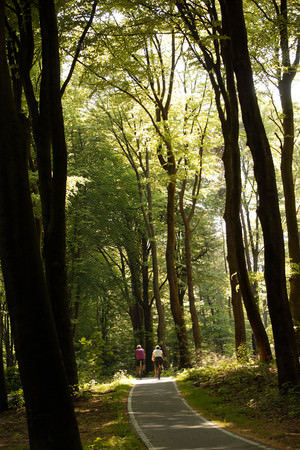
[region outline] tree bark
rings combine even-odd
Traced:
[[[42,70],[39,103],[36,98],[30,75],[33,62],[34,48],[34,43],[31,8],[34,8],[32,2],[21,2],[15,10],[18,20],[20,40],[16,39],[16,31],[9,29],[11,38],[16,40],[15,44],[19,51],[16,58],[19,62],[19,75],[22,83],[28,106],[37,153],[37,162],[39,177],[39,191],[41,199],[42,209],[44,238],[43,252],[48,288],[58,330],[60,343],[70,384],[74,386],[78,384],[77,370],[72,337],[72,331],[68,306],[66,275],[65,248],[65,213],[64,209],[66,176],[66,153],[60,93],[60,65],[58,51],[58,43],[55,7],[52,0],[40,1],[39,9],[42,40]]]
[[[231,249],[231,270],[236,269],[238,278],[239,287],[247,313],[247,316],[254,334],[258,349],[261,361],[266,362],[272,360],[272,354],[268,338],[262,322],[252,288],[249,279],[246,263],[243,238],[242,228],[240,216],[241,202],[241,165],[240,160],[238,106],[230,48],[226,40],[223,44],[222,56],[226,70],[227,84],[227,99],[226,106],[227,118],[222,120],[222,127],[224,139],[224,150],[223,159],[225,171],[226,189],[226,200],[224,217],[226,222],[228,248]],[[227,23],[223,19],[223,31],[227,35]]]
[[[4,370],[3,351],[3,311],[1,302],[1,298],[0,300],[0,412],[7,411],[8,409],[8,401],[6,387],[5,374]]]
[[[175,45],[175,33],[172,31],[171,56],[171,64],[170,75],[167,88],[165,76],[165,71],[161,50],[156,45],[160,63],[161,79],[156,86],[149,70],[149,83],[155,99],[156,124],[162,124],[162,131],[157,125],[156,130],[160,140],[157,150],[157,156],[162,168],[165,170],[168,176],[167,217],[167,239],[166,256],[167,274],[169,285],[171,311],[174,321],[179,351],[179,368],[189,367],[191,364],[187,333],[184,315],[179,299],[178,282],[176,270],[175,245],[175,202],[176,180],[176,162],[169,130],[168,125],[168,117],[171,101],[176,63],[175,54],[176,50]],[[147,63],[150,69],[150,60],[148,55]],[[160,83],[166,88],[160,90]],[[162,154],[165,149],[166,157]]]
[[[67,155],[60,90],[60,69],[58,37],[54,0],[40,0],[39,5],[40,20],[41,26],[43,67],[42,72],[42,84],[45,88],[44,92],[45,102],[42,106],[49,111],[48,121],[53,157],[52,168],[53,174],[51,182],[50,207],[50,220],[44,228],[45,237],[44,244],[44,252],[47,282],[60,344],[69,382],[73,386],[78,385],[77,368],[74,349],[67,290],[66,251],[65,216],[65,205],[67,170]]]
[[[288,23],[287,0],[281,0],[280,5],[280,9],[276,6],[278,16],[280,37],[280,43],[282,58],[282,75],[278,85],[280,96],[283,116],[282,120],[283,140],[281,151],[281,174],[283,185],[285,204],[285,210],[288,235],[288,246],[291,271],[291,275],[289,280],[290,288],[289,298],[292,316],[294,321],[298,352],[300,355],[300,248],[298,228],[296,206],[295,192],[293,174],[293,159],[295,134],[294,117],[294,110],[292,96],[292,83],[295,77],[297,69],[299,65],[300,53],[300,38],[298,40],[294,62],[291,63],[289,43]]]
[[[149,299],[149,276],[148,261],[149,251],[147,239],[144,237],[142,238],[143,260],[142,267],[143,289],[143,307],[144,315],[145,337],[145,342],[146,364],[146,372],[150,372],[153,366],[152,359],[152,351],[154,347],[153,342],[153,332],[152,303]]]
[[[129,306],[130,315],[133,327],[136,344],[140,344],[144,346],[145,338],[145,325],[143,303],[142,288],[140,274],[140,266],[139,255],[136,251],[129,248],[127,248],[128,264],[131,276],[132,300]]]
[[[230,266],[230,277],[237,273],[239,286],[247,312],[249,320],[258,341],[262,360],[270,360],[271,354],[268,339],[260,318],[250,285],[245,260],[241,225],[239,216],[240,210],[241,193],[240,156],[238,138],[239,134],[238,105],[234,80],[234,76],[230,53],[226,40],[221,39],[219,47],[215,45],[216,56],[214,61],[210,51],[203,43],[198,33],[197,26],[186,2],[177,1],[176,3],[181,15],[203,55],[200,62],[208,72],[215,95],[215,99],[224,139],[224,150],[223,157],[226,186],[226,198],[224,218],[226,223],[226,233],[228,256],[228,262]],[[209,9],[211,15],[210,20],[215,25],[212,31],[214,35],[222,34],[223,30],[219,26],[219,21],[213,0]],[[235,328],[238,333],[236,337],[236,347],[239,348],[243,333],[239,333],[243,324],[237,323]],[[233,312],[239,311],[238,298],[232,289],[232,300],[235,306]],[[242,317],[240,313],[234,318],[238,323]],[[223,61],[226,76],[222,72],[221,61]],[[236,289],[236,285],[231,278],[231,288]]]
[[[175,262],[175,185],[175,181],[170,180],[168,186],[167,224],[167,244],[166,251],[167,273],[169,285],[171,310],[173,316],[179,349],[179,368],[189,367],[191,365],[188,344],[188,339],[184,317],[184,314],[179,302],[178,282],[177,278]]]
[[[0,1],[0,10],[0,155],[0,253],[9,313],[11,318],[16,351],[25,398],[30,445],[33,450],[52,450],[56,448],[81,449],[80,438],[58,341],[44,275],[31,201],[27,170],[28,164],[27,157],[28,147],[27,131],[16,110],[11,90],[8,66],[6,61],[4,1]]]
[[[192,329],[197,362],[201,362],[202,350],[202,342],[198,316],[195,304],[194,286],[193,275],[192,263],[191,246],[191,239],[192,233],[191,226],[191,222],[194,212],[194,207],[188,217],[186,214],[183,205],[183,199],[185,190],[186,182],[186,178],[183,182],[182,188],[180,194],[180,206],[181,216],[183,220],[185,232],[184,234],[185,254],[185,259],[186,273],[188,292],[189,304],[190,312],[192,323]],[[195,182],[196,183],[200,183],[197,176]],[[194,196],[193,197],[193,207],[195,205]]]
[[[254,161],[254,170],[258,188],[260,203],[258,211],[263,231],[265,247],[265,276],[269,309],[273,331],[278,372],[278,378],[280,389],[287,384],[298,385],[300,381],[300,372],[295,337],[286,288],[284,245],[274,167],[269,144],[262,121],[255,91],[247,41],[247,34],[243,12],[243,5],[241,0],[220,1],[223,19],[228,25],[227,29],[231,40],[233,65],[237,81],[237,85],[243,120],[247,135],[248,142]]]

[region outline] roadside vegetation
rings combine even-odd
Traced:
[[[213,421],[223,428],[249,438],[256,440],[276,449],[300,448],[300,392],[287,386],[284,394],[278,393],[277,372],[274,366],[260,363],[256,361],[241,363],[227,359],[215,361],[211,360],[201,367],[182,371],[177,377],[178,386],[188,403],[208,419]]]
[[[285,395],[279,393],[277,383],[277,371],[275,366],[257,363],[257,361],[238,363],[234,360],[210,354],[200,367],[175,372],[170,369],[164,371],[163,376],[174,376],[181,392],[188,403],[205,417],[225,429],[255,440],[276,449],[300,448],[300,393],[287,387]],[[136,437],[129,424],[127,412],[127,397],[134,378],[125,371],[119,371],[113,378],[106,382],[94,380],[81,384],[76,394],[74,403],[84,449],[128,449],[137,450],[146,448],[142,442]],[[10,410],[1,414],[0,433],[0,448],[7,450],[20,450],[29,448],[22,391],[19,387],[16,373],[10,373],[10,386],[16,389],[10,393]]]

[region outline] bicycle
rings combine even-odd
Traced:
[[[140,359],[139,364],[138,376],[141,380],[142,379],[143,371],[143,361],[141,360]]]
[[[160,379],[160,378],[162,370],[162,362],[160,361],[158,362],[157,371],[157,377],[159,381]]]

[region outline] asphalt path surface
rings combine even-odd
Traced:
[[[227,431],[208,421],[189,406],[179,392],[175,381],[171,378],[147,379],[136,380],[128,395],[128,413],[133,429],[148,449],[161,450],[186,450],[195,449],[199,450],[210,449],[218,450],[233,449],[245,450],[256,449],[271,449],[263,445]]]

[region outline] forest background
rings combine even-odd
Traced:
[[[299,385],[300,257],[298,224],[299,102],[297,75],[300,54],[299,35],[299,5],[294,1],[140,2],[54,1],[14,1],[1,2],[1,107],[0,238],[3,279],[1,290],[0,392],[2,409],[7,407],[4,373],[18,365],[28,409],[31,439],[39,443],[35,421],[41,407],[40,398],[48,397],[50,410],[61,409],[61,427],[73,415],[67,385],[78,386],[78,382],[109,377],[119,370],[135,370],[134,348],[138,343],[146,347],[146,372],[152,371],[151,351],[158,342],[166,354],[166,366],[182,369],[200,364],[205,354],[212,352],[245,361],[250,357],[266,363],[276,360],[280,391]],[[50,426],[42,420],[45,431]]]

